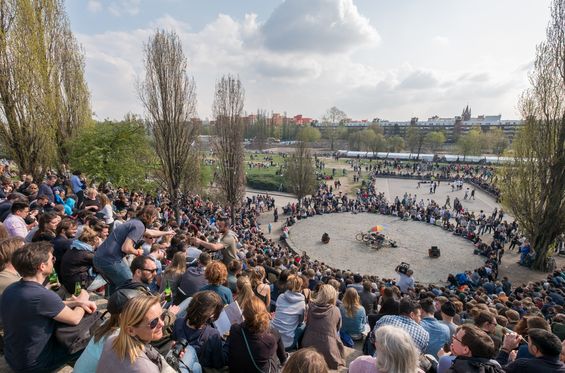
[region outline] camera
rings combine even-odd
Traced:
[[[181,340],[177,341],[173,348],[168,352],[165,358],[165,359],[170,366],[177,371],[179,371],[179,366],[180,356],[181,352],[185,349],[189,342],[185,339],[179,339]]]
[[[404,274],[406,275],[408,271],[410,268],[410,264],[409,264],[405,262],[402,262],[396,267],[395,271],[399,273]]]

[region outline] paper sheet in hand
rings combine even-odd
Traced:
[[[229,332],[231,325],[243,322],[244,320],[241,310],[237,302],[234,301],[225,307],[218,318],[213,324],[222,336]]]

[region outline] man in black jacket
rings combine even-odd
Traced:
[[[492,359],[495,353],[494,343],[487,333],[474,325],[464,324],[458,328],[452,339],[451,346],[451,353],[456,356],[447,372],[454,373],[471,373],[475,372],[492,373],[500,373],[504,372],[497,361]]]
[[[505,372],[510,373],[516,372],[523,373],[535,372],[536,373],[547,373],[552,372],[565,373],[565,365],[558,360],[562,349],[561,342],[557,336],[545,330],[533,328],[528,330],[528,350],[535,358],[520,358],[509,364],[504,369]],[[506,334],[502,348],[497,359],[502,365],[507,362],[510,351],[518,347],[521,337],[517,334]]]

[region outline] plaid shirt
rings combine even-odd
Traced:
[[[375,333],[379,327],[386,325],[390,325],[402,328],[411,336],[417,348],[422,352],[426,350],[428,346],[429,340],[429,333],[421,326],[409,317],[405,316],[389,315],[385,315],[377,321],[374,330]]]

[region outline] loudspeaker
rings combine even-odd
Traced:
[[[432,246],[429,250],[429,257],[433,258],[437,258],[441,256],[440,249],[436,246]]]

